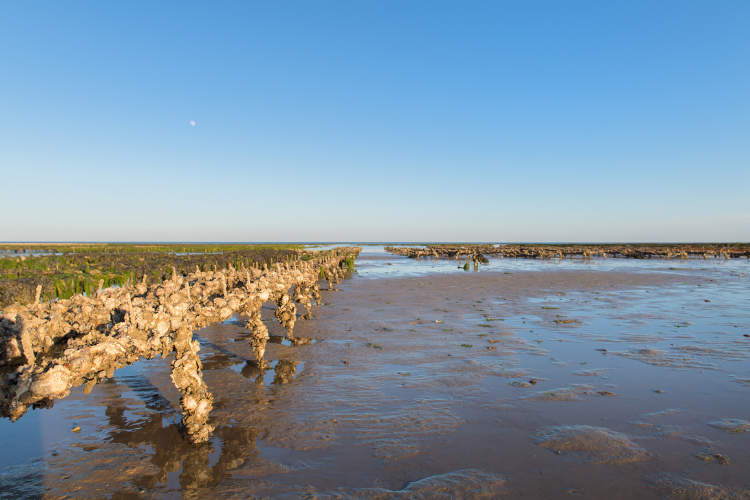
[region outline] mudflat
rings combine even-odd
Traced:
[[[750,457],[750,299],[744,261],[722,263],[605,261],[549,263],[494,259],[477,271],[463,271],[453,261],[420,262],[366,248],[357,261],[357,273],[330,291],[322,290],[323,304],[313,310],[314,320],[297,322],[291,339],[276,321],[268,321],[267,370],[258,369],[241,316],[197,331],[206,384],[215,396],[211,422],[217,428],[209,444],[195,446],[184,441],[178,427],[179,392],[171,384],[169,363],[154,360],[135,363],[84,395],[80,387],[50,409],[33,410],[15,424],[1,421],[3,469],[0,494],[4,499],[25,496],[100,498],[490,498],[503,497],[570,498],[749,498],[750,484],[745,465]],[[264,306],[262,317],[271,320],[275,309]]]

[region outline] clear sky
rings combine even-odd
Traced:
[[[0,221],[1,241],[750,241],[750,1],[577,1],[493,0],[484,2],[427,0],[367,1],[36,1],[0,0],[0,183],[4,207]]]

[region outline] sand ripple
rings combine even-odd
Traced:
[[[550,449],[560,450],[564,449],[581,452],[588,463],[621,464],[644,460],[650,457],[646,451],[632,442],[630,436],[604,428],[582,425],[575,425],[571,426],[557,426],[540,428],[535,435],[537,445]]]

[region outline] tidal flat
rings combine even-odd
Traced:
[[[208,444],[193,445],[184,440],[179,425],[180,394],[170,379],[170,364],[162,360],[141,361],[120,370],[85,395],[81,386],[49,409],[33,409],[15,423],[0,419],[0,498],[519,498],[750,498],[750,478],[746,473],[750,447],[750,298],[748,259],[629,260],[625,259],[536,260],[491,258],[477,269],[463,270],[463,261],[411,259],[385,252],[382,246],[365,246],[357,259],[354,273],[330,290],[321,289],[323,303],[313,309],[313,320],[297,322],[292,338],[274,319],[275,306],[266,303],[260,312],[271,335],[265,347],[265,368],[258,367],[243,316],[236,316],[196,331],[205,382],[215,398],[210,423],[216,428]]]

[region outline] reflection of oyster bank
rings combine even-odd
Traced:
[[[265,350],[268,343],[290,347],[297,347],[315,344],[315,339],[306,337],[271,335],[266,338],[256,339],[249,331],[245,330],[233,341],[242,342],[249,336],[255,359],[249,360],[236,354],[230,350],[204,338],[211,334],[206,335],[201,331],[195,335],[202,347],[206,348],[201,355],[204,370],[215,370],[228,368],[261,385],[278,385],[293,381],[297,372],[303,369],[305,363],[291,359],[282,359],[269,361],[265,360]]]
[[[182,488],[190,489],[213,486],[219,482],[227,470],[235,469],[257,453],[255,443],[257,432],[253,429],[236,426],[221,426],[216,428],[209,442],[195,446],[184,439],[181,427],[177,421],[165,425],[166,421],[171,420],[169,413],[174,413],[168,402],[159,395],[158,389],[142,377],[132,377],[132,382],[128,382],[144,402],[147,409],[154,410],[136,421],[131,421],[133,414],[124,397],[111,397],[104,414],[115,429],[109,432],[106,440],[139,450],[150,449],[149,460],[159,471],[145,474],[135,481],[137,486],[151,488],[170,482],[170,473],[179,473],[179,483]],[[106,383],[105,385],[121,392],[123,383]],[[215,459],[217,450],[220,454]]]
[[[277,360],[264,364],[263,368],[259,367],[256,363],[248,362],[243,366],[240,373],[245,377],[254,380],[256,384],[267,385],[279,385],[289,383],[295,379],[297,372],[304,368],[304,363],[299,361],[289,360]]]

